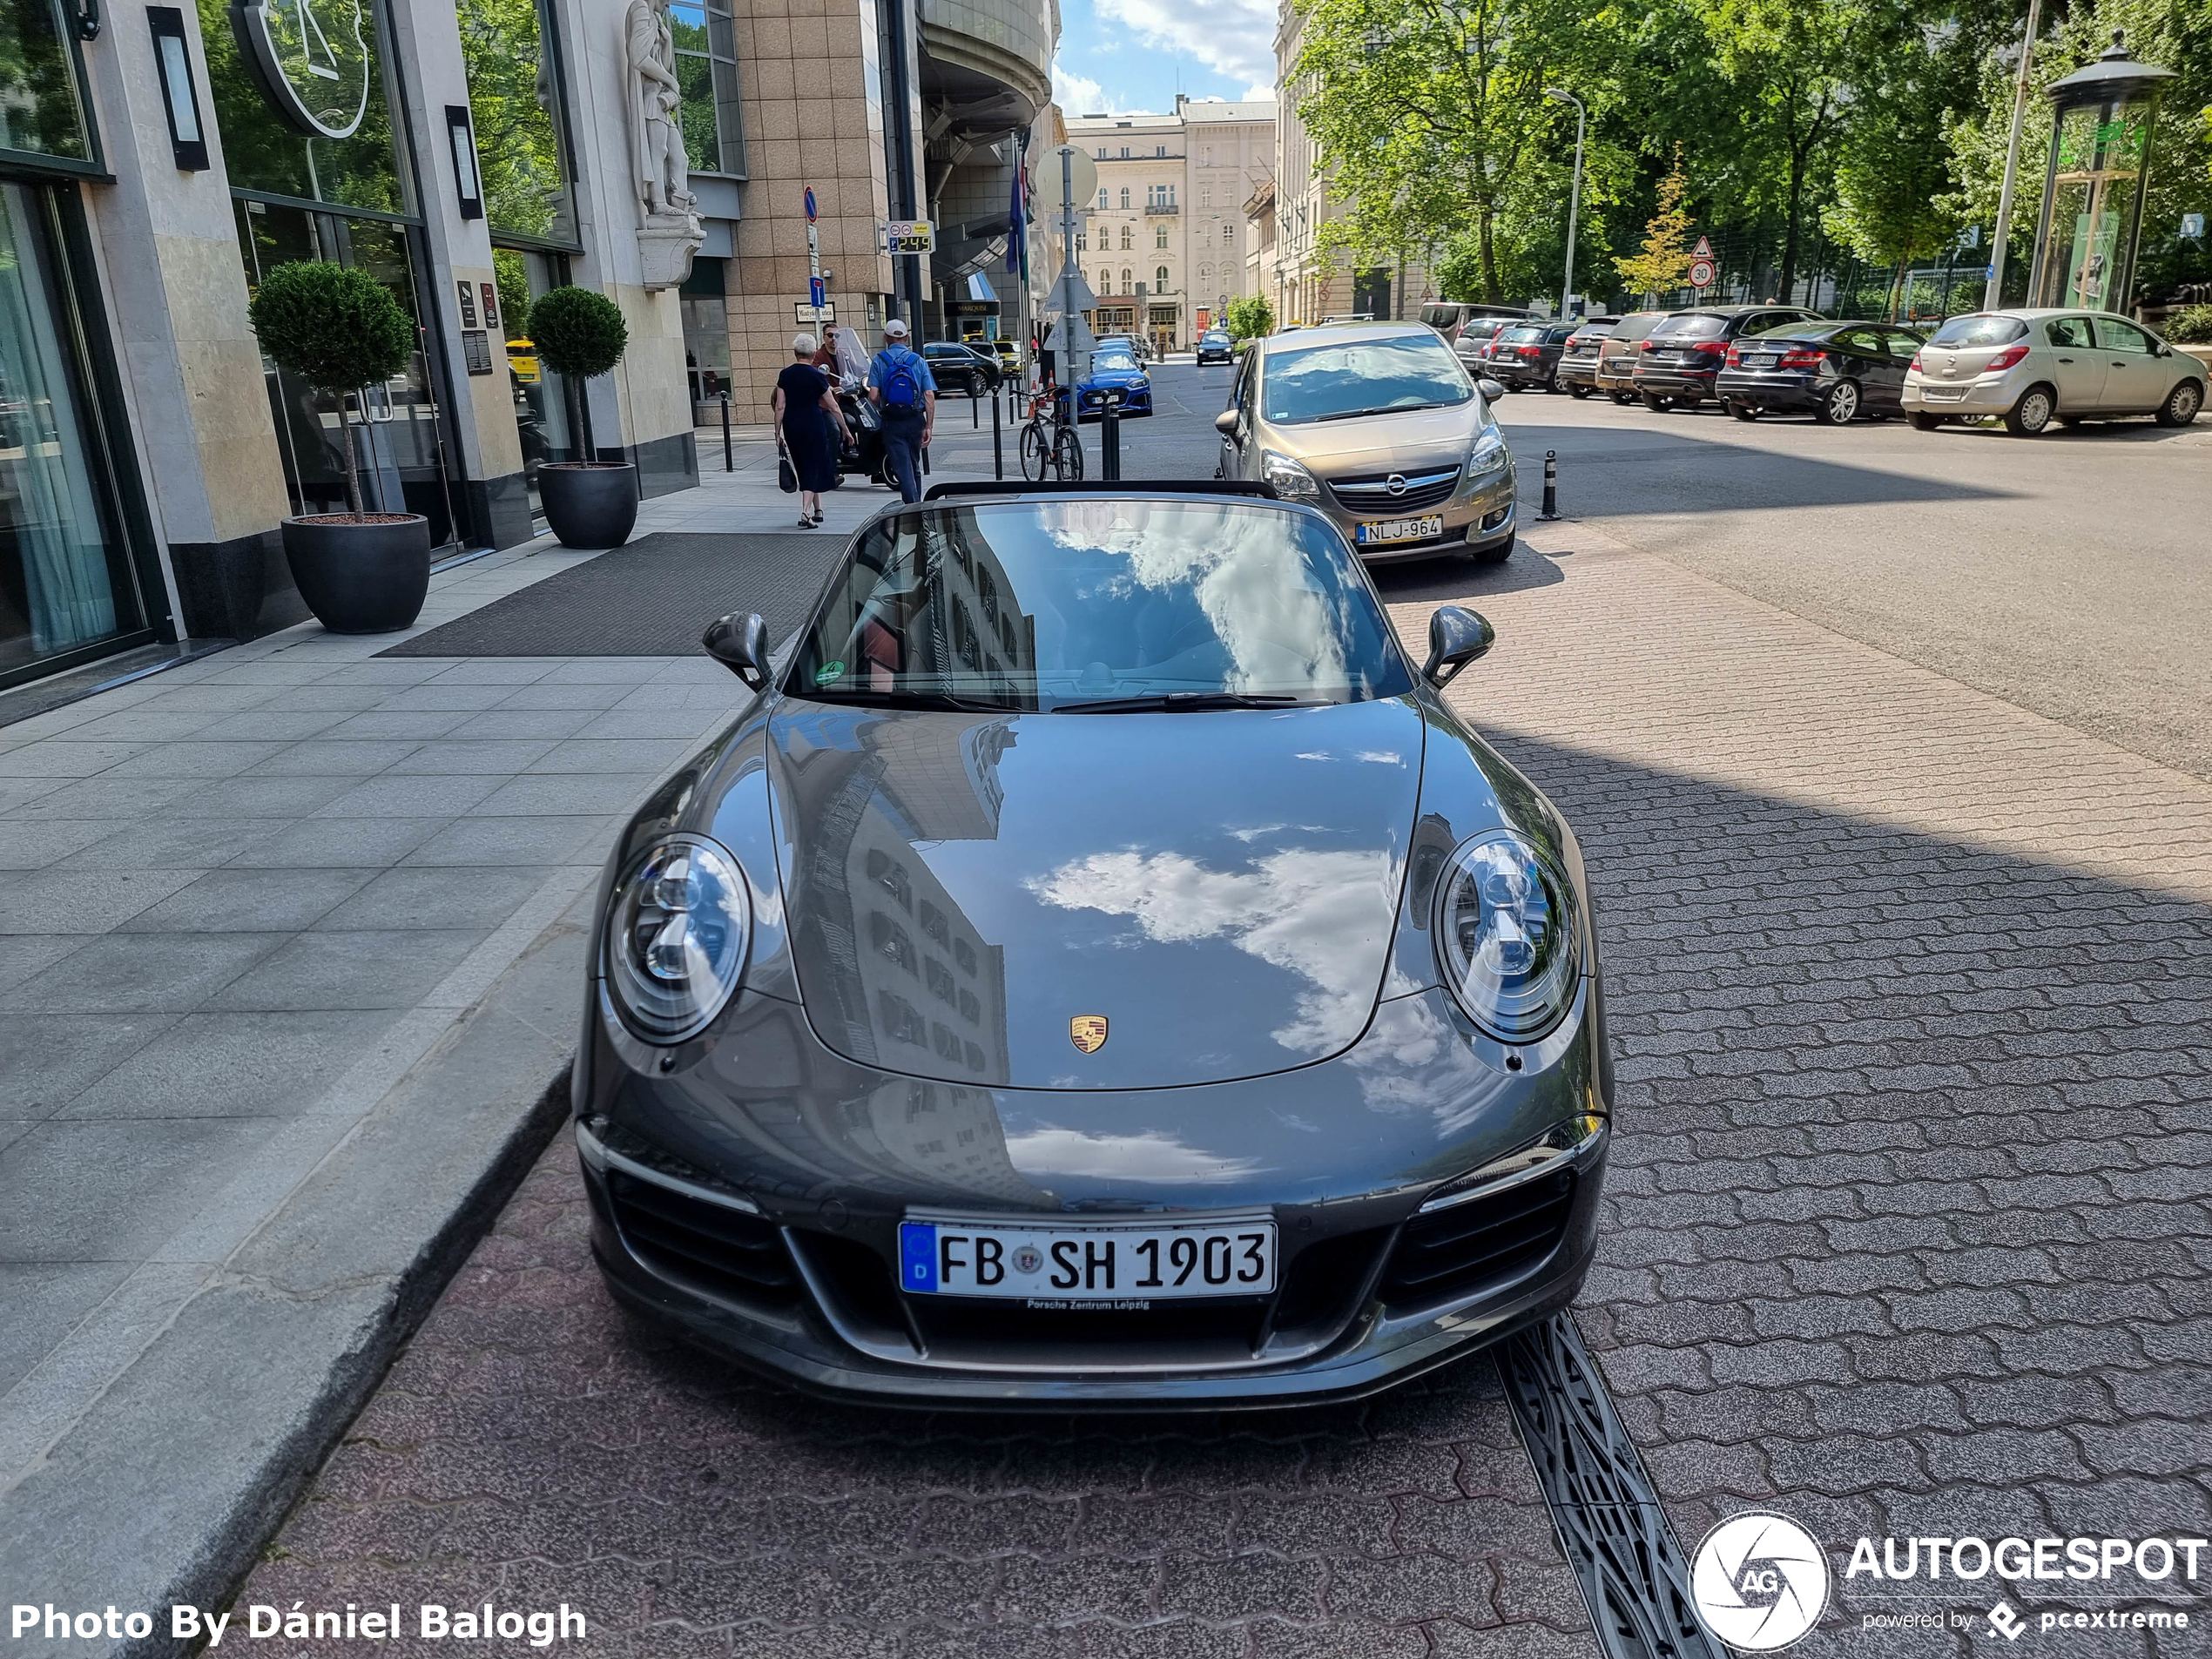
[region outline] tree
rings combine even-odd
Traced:
[[[1235,340],[1268,336],[1273,332],[1276,321],[1272,306],[1264,295],[1254,294],[1232,299],[1223,312],[1223,320]]]
[[[547,368],[563,375],[567,387],[575,442],[580,457],[584,455],[583,381],[611,371],[627,347],[627,327],[618,307],[599,292],[578,286],[564,286],[554,289],[531,305],[529,316],[536,352]]]
[[[1376,264],[1398,261],[1432,247],[1447,230],[1463,229],[1471,244],[1479,297],[1494,304],[1504,300],[1511,253],[1501,237],[1518,206],[1541,202],[1545,218],[1564,219],[1565,169],[1555,142],[1559,107],[1543,99],[1542,88],[1564,80],[1596,95],[1607,81],[1608,25],[1563,0],[1302,0],[1303,37],[1291,91],[1339,208],[1316,239],[1324,251],[1346,250]]]
[[[327,262],[299,261],[276,266],[266,274],[249,302],[249,318],[263,349],[280,368],[338,401],[349,509],[357,522],[362,514],[357,461],[345,397],[368,385],[387,381],[405,368],[415,345],[415,329],[387,288],[367,273]]]
[[[1693,260],[1689,238],[1691,222],[1684,204],[1689,186],[1678,145],[1673,165],[1658,186],[1657,212],[1648,225],[1646,235],[1638,254],[1615,261],[1615,267],[1632,290],[1646,295],[1656,295],[1679,287],[1687,278]]]

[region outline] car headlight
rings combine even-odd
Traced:
[[[618,883],[609,903],[605,951],[605,978],[611,1000],[624,1025],[649,1043],[676,1043],[699,1032],[718,1014],[739,983],[746,958],[752,921],[747,886],[732,855],[702,836],[678,833],[658,840]]]
[[[1510,452],[1502,433],[1494,423],[1486,423],[1477,435],[1468,457],[1467,472],[1470,478],[1478,478],[1502,470],[1510,462]]]
[[[1263,475],[1264,481],[1274,487],[1278,496],[1287,499],[1318,499],[1320,494],[1318,482],[1309,470],[1294,459],[1271,449],[1264,451]]]
[[[1574,999],[1579,977],[1580,931],[1574,889],[1566,876],[1517,833],[1499,830],[1466,841],[1453,851],[1439,881],[1434,941],[1444,979],[1461,1008],[1481,1029],[1505,1042],[1533,1042],[1559,1022]]]

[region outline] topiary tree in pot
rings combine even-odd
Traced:
[[[577,461],[541,465],[536,477],[549,525],[563,545],[588,550],[619,546],[635,524],[638,495],[634,465],[599,462],[585,445],[583,381],[610,372],[621,359],[627,344],[627,326],[618,307],[601,293],[580,287],[562,287],[532,303],[529,313],[530,336],[542,362],[564,379]]]
[[[300,595],[318,619],[334,633],[374,633],[411,626],[427,595],[430,556],[428,519],[419,514],[363,512],[348,395],[400,374],[415,347],[415,329],[388,290],[368,273],[328,262],[293,262],[268,271],[250,301],[249,318],[265,352],[285,373],[337,401],[348,512],[304,515],[283,521],[282,533],[287,558]]]

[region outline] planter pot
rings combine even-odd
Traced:
[[[550,462],[538,469],[537,483],[549,526],[563,545],[581,550],[603,550],[623,545],[634,526],[638,505],[637,475],[635,466]]]
[[[334,634],[368,634],[395,631],[409,627],[421,611],[427,592],[431,562],[428,519],[420,515],[367,515],[367,522],[354,522],[348,515],[319,515],[283,520],[282,535],[287,558],[300,595],[318,620]]]

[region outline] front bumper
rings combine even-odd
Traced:
[[[1203,365],[1211,362],[1231,363],[1234,360],[1233,351],[1216,349],[1212,350],[1202,350],[1197,354],[1197,363]]]
[[[1433,557],[1464,550],[1479,554],[1511,542],[1517,531],[1517,482],[1515,468],[1510,462],[1502,472],[1462,486],[1452,499],[1436,507],[1396,513],[1355,513],[1347,510],[1324,486],[1324,497],[1314,503],[1334,522],[1364,563],[1372,565]],[[1443,524],[1439,534],[1419,541],[1364,546],[1357,540],[1356,527],[1363,522],[1395,516],[1412,517],[1440,516]]]
[[[1518,1077],[1492,1069],[1461,1163],[1437,1164],[1432,1135],[1422,1179],[1359,1183],[1344,1175],[1279,1173],[1284,1193],[1262,1205],[1249,1193],[1223,1193],[1190,1211],[1268,1209],[1279,1226],[1285,1265],[1274,1297],[1211,1305],[1158,1333],[1151,1312],[1082,1315],[1131,1322],[1105,1333],[1032,1340],[1023,1321],[1066,1318],[995,1303],[981,1332],[973,1302],[903,1294],[897,1287],[897,1224],[911,1204],[1042,1218],[1035,1204],[885,1179],[881,1144],[864,1125],[875,1093],[892,1092],[905,1113],[914,1081],[854,1065],[814,1042],[795,1006],[753,1009],[753,1036],[776,1076],[764,1080],[725,1042],[671,1078],[635,1069],[604,1030],[595,1042],[577,1125],[597,1259],[616,1298],[745,1366],[817,1394],[912,1406],[1193,1409],[1313,1403],[1366,1395],[1508,1334],[1571,1302],[1591,1262],[1610,1131],[1610,1069],[1600,1065],[1603,1013],[1595,980],[1586,980],[1575,1008]],[[1485,1207],[1544,1219],[1504,1269],[1418,1295],[1398,1290],[1400,1244],[1433,1238],[1442,1220],[1495,1239]],[[1604,1119],[1594,1136],[1534,1175],[1439,1212],[1421,1209],[1453,1168],[1480,1167],[1572,1115]],[[1251,1080],[1225,1113],[1322,1088],[1358,1089],[1362,1048],[1404,1037],[1402,1030],[1307,1071]],[[664,1217],[701,1213],[776,1271],[725,1271],[692,1230],[670,1246]],[[1010,1167],[994,1178],[1049,1184],[1085,1221],[1157,1210],[1157,1203],[1074,1200],[1075,1180]],[[1447,997],[1435,989],[1381,1005],[1390,1017],[1453,1021]],[[1464,1039],[1446,1062],[1462,1082],[1484,1074]],[[969,1103],[979,1135],[992,1139],[999,1111]],[[974,1090],[1018,1117],[1021,1091]]]
[[[1123,418],[1149,415],[1153,412],[1150,388],[1123,390],[1120,411]],[[1085,391],[1081,395],[1078,420],[1095,420],[1103,417],[1103,395],[1096,391]]]

